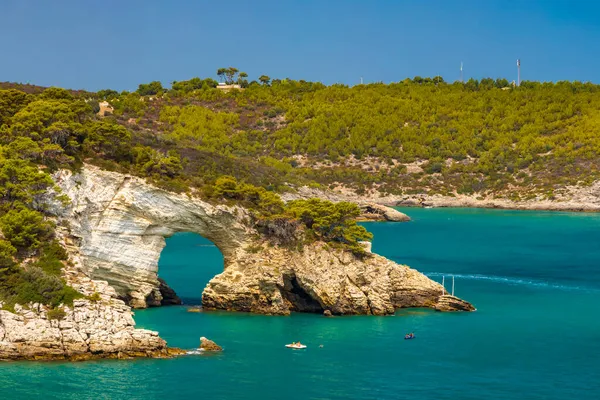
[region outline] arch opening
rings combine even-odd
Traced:
[[[201,305],[202,299],[202,292],[210,280],[215,276],[223,272],[224,268],[224,258],[222,253],[213,242],[198,234],[190,232],[177,233],[166,239],[166,245],[161,252],[158,264],[158,277],[160,284],[159,290],[162,296],[161,305],[174,305],[178,304],[191,305]]]

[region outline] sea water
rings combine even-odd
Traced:
[[[58,362],[13,362],[0,364],[0,398],[5,399],[182,399],[517,399],[600,399],[600,215],[590,214],[462,209],[405,209],[414,220],[407,223],[366,223],[366,227],[375,234],[373,250],[398,262],[412,266],[440,282],[444,276],[448,291],[455,276],[455,294],[472,302],[478,309],[473,313],[439,313],[421,309],[403,310],[386,317],[360,316],[326,318],[318,315],[296,314],[286,317],[220,312],[189,313],[184,305],[136,311],[137,326],[157,330],[173,347],[197,348],[200,336],[210,337],[225,348],[223,353],[162,360],[146,359],[128,361]],[[199,304],[205,282],[222,270],[222,256],[210,242],[192,234],[181,234],[169,239],[160,260],[159,272],[189,305]],[[284,344],[299,340],[308,345],[306,350],[286,349]],[[407,332],[415,332],[416,340],[403,340]]]

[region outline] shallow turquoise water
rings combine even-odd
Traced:
[[[379,223],[365,224],[375,233],[374,250],[399,262],[406,263],[441,281],[441,275],[456,275],[456,294],[473,302],[479,311],[467,314],[444,314],[421,310],[407,310],[390,317],[326,317],[297,314],[287,317],[270,317],[236,313],[187,313],[184,307],[167,307],[136,312],[138,326],[158,330],[171,345],[188,348],[197,347],[199,335],[210,337],[226,348],[224,353],[211,356],[192,356],[169,360],[106,361],[79,363],[1,363],[0,384],[2,398],[127,399],[201,398],[216,399],[600,399],[600,320],[597,306],[600,295],[600,215],[586,214],[460,209],[406,209],[414,221],[401,224]],[[199,302],[203,285],[223,267],[219,251],[197,236],[184,234],[171,238],[160,260],[160,273],[190,305]],[[284,349],[283,344],[296,340],[310,345],[307,351]],[[417,334],[416,340],[404,341],[401,337],[410,330]]]

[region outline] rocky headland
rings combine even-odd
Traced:
[[[444,311],[475,310],[471,304],[456,298],[449,301],[441,285],[415,270],[374,254],[359,258],[347,251],[319,242],[304,245],[303,249],[274,246],[260,236],[250,223],[250,214],[242,207],[211,204],[185,194],[170,193],[149,184],[139,178],[86,166],[77,175],[65,170],[54,174],[55,182],[70,199],[68,207],[56,201],[51,209],[58,222],[58,233],[71,261],[64,271],[66,282],[87,297],[75,300],[73,307],[64,307],[64,316],[49,315],[45,307],[35,304],[15,308],[14,313],[0,310],[0,359],[72,359],[142,357],[166,357],[181,353],[179,349],[170,349],[156,332],[136,328],[131,309],[179,303],[176,293],[158,275],[158,259],[168,237],[178,232],[195,232],[212,241],[224,255],[224,271],[212,279],[203,292],[203,306],[207,309],[220,309],[282,315],[295,311],[340,314],[391,314],[399,307],[427,307]],[[370,214],[370,219],[407,221],[406,215],[385,207],[363,204],[363,214]]]

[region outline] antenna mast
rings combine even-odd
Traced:
[[[463,63],[461,60],[460,71],[460,79],[461,83],[465,82],[463,80]]]
[[[517,65],[518,73],[517,86],[520,86],[520,68],[521,64],[520,59],[517,59]]]
[[[445,276],[443,276],[442,283],[443,288],[442,291],[442,296],[445,295]]]

